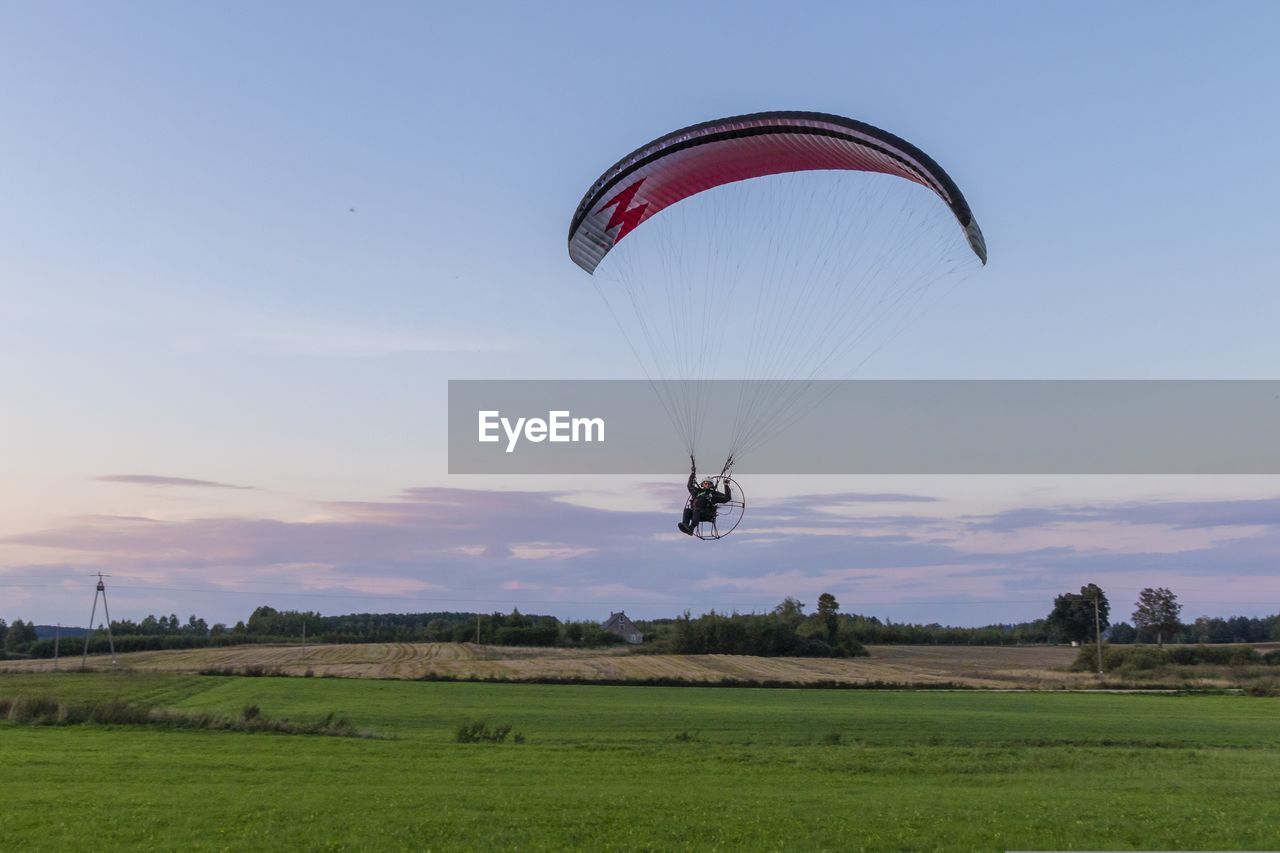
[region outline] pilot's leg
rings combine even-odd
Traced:
[[[683,518],[682,522],[678,524],[678,529],[687,535],[693,535],[694,525],[693,519],[694,517],[693,510],[689,507],[685,507],[683,514]]]

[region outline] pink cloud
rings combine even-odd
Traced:
[[[816,511],[810,497],[776,503],[748,516],[740,533],[719,542],[695,542],[673,531],[681,501],[666,512],[609,510],[568,502],[562,492],[492,491],[424,487],[407,490],[386,501],[338,501],[319,504],[317,516],[303,521],[231,516],[160,521],[108,516],[77,517],[50,528],[9,536],[0,545],[50,557],[0,571],[0,578],[52,581],[101,570],[153,589],[148,600],[173,600],[175,612],[199,608],[181,588],[215,588],[241,602],[259,599],[315,606],[306,596],[323,595],[326,613],[391,606],[400,609],[451,609],[457,601],[477,609],[519,607],[571,616],[624,605],[665,616],[704,606],[768,609],[785,595],[808,597],[831,590],[845,603],[952,600],[949,619],[964,622],[968,601],[1028,601],[1024,611],[1000,611],[1006,620],[1039,616],[1054,593],[1095,580],[1124,599],[1135,582],[1226,592],[1272,607],[1246,590],[1273,576],[1280,549],[1280,520],[1263,523],[1279,502],[1158,503],[1038,508],[979,516],[875,516],[850,518]],[[930,504],[923,496],[837,495],[837,506],[867,497],[866,505]],[[373,606],[361,598],[384,596]]]

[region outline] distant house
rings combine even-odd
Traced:
[[[633,644],[640,644],[643,639],[642,633],[634,623],[626,616],[625,612],[620,611],[611,614],[610,618],[600,625],[603,630],[621,637],[627,642]]]

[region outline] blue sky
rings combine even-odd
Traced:
[[[1280,206],[1277,24],[1275,3],[670,4],[139,4],[6,4],[0,40],[0,93],[7,125],[0,149],[0,616],[76,622],[83,571],[103,569],[122,575],[121,616],[162,609],[235,620],[259,600],[331,611],[403,608],[377,595],[419,596],[407,609],[521,608],[587,616],[620,602],[644,616],[696,605],[760,605],[829,585],[848,607],[908,618],[963,622],[1042,615],[1045,594],[1111,576],[1122,600],[1150,581],[1198,593],[1204,612],[1276,610],[1277,534],[1274,479],[869,480],[762,481],[755,492],[779,508],[808,494],[910,495],[909,501],[818,499],[818,533],[779,509],[766,531],[713,552],[651,537],[678,509],[680,489],[584,478],[511,482],[446,476],[443,441],[445,382],[450,378],[637,376],[602,303],[564,253],[566,222],[587,184],[617,157],[658,134],[702,119],[764,109],[813,109],[853,116],[897,132],[934,154],[963,186],[991,244],[991,263],[866,365],[867,377],[1275,378],[1280,355],[1274,246]],[[441,505],[484,520],[469,538],[445,533]],[[248,486],[243,489],[103,478],[142,475]],[[1003,524],[1028,508],[1044,512],[1032,526]]]

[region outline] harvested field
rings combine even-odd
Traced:
[[[344,645],[237,646],[212,649],[139,652],[119,655],[120,665],[130,670],[183,673],[210,671],[240,672],[256,666],[283,674],[362,678],[416,679],[431,675],[460,678],[627,680],[673,679],[697,682],[717,682],[725,679],[801,683],[831,681],[841,683],[885,682],[904,685],[953,684],[984,688],[1045,688],[1093,685],[1091,676],[1061,671],[1075,658],[1076,650],[1064,647],[874,646],[870,657],[850,659],[804,658],[770,658],[729,655],[668,655],[640,653],[627,648],[586,650],[484,646],[475,644],[375,643]],[[9,671],[52,670],[52,660],[4,663]],[[91,656],[89,666],[94,669],[110,668],[109,657]],[[63,668],[79,666],[79,658],[62,660]]]

